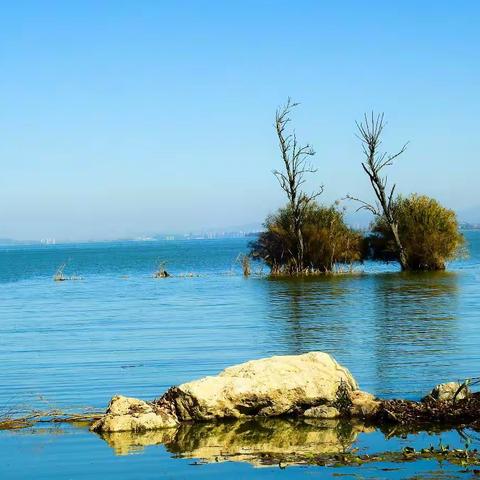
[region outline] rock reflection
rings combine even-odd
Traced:
[[[179,457],[200,459],[207,462],[215,462],[228,460],[246,462],[257,465],[263,464],[271,458],[288,460],[288,456],[294,454],[296,458],[307,457],[311,455],[332,454],[346,451],[354,442],[360,432],[372,431],[361,423],[331,420],[311,420],[266,418],[264,419],[249,419],[226,422],[191,424],[183,424],[177,429],[167,429],[141,433],[123,432],[103,434],[102,438],[112,447],[117,455],[124,455],[138,452],[149,445],[164,445],[166,450]]]

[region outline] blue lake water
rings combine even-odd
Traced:
[[[0,406],[77,409],[89,406],[103,409],[112,395],[119,393],[149,399],[159,396],[167,387],[218,371],[231,364],[276,354],[294,354],[314,350],[327,351],[351,370],[363,389],[384,397],[418,398],[439,382],[480,376],[480,232],[466,232],[471,257],[450,264],[449,271],[432,274],[402,274],[395,267],[368,263],[358,267],[359,273],[300,280],[271,279],[259,274],[244,279],[235,260],[238,254],[246,251],[248,239],[107,243],[43,246],[0,246]],[[0,478],[112,478],[122,472],[125,478],[179,478],[194,477],[277,478],[279,469],[256,469],[241,461],[193,467],[191,459],[179,459],[164,446],[140,448],[141,454],[117,456],[107,442],[81,428],[49,426],[34,431],[0,432],[0,455],[7,455],[8,461],[0,463]],[[311,467],[281,470],[286,479],[306,476],[327,477],[326,469]],[[81,280],[53,282],[54,270],[66,260],[66,275],[79,275]],[[151,278],[159,259],[164,260],[173,277],[165,279]],[[367,444],[384,437],[379,432],[359,435],[359,442]],[[374,472],[375,478],[403,478],[404,471]],[[427,462],[415,464],[419,470],[434,468]]]

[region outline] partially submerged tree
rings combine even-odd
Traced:
[[[314,173],[318,170],[309,163],[309,159],[315,155],[314,149],[308,144],[302,145],[298,142],[295,131],[289,133],[286,128],[291,121],[290,117],[292,110],[299,104],[292,102],[289,97],[286,104],[276,111],[275,122],[275,127],[278,138],[284,169],[283,171],[275,170],[273,172],[287,196],[288,202],[288,225],[289,235],[292,239],[290,254],[294,263],[293,270],[300,274],[306,267],[304,253],[305,248],[302,228],[308,207],[323,191],[323,185],[316,191],[310,194],[305,193],[301,188],[306,181],[305,176],[309,173]]]
[[[392,204],[392,210],[398,226],[398,234],[402,241],[403,250],[409,270],[445,270],[445,262],[453,259],[463,253],[464,237],[460,232],[455,212],[444,207],[435,200],[426,196],[413,194],[408,197],[397,197]],[[368,239],[370,258],[385,261],[399,261],[399,253],[391,230],[385,217],[380,215],[372,225],[372,233]]]
[[[396,184],[389,188],[386,176],[382,176],[382,170],[386,167],[392,165],[393,161],[405,151],[407,144],[404,144],[402,148],[396,153],[391,155],[385,152],[380,151],[382,133],[386,124],[384,120],[384,113],[376,115],[372,112],[370,120],[366,113],[364,116],[364,122],[356,123],[358,130],[358,136],[361,140],[365,159],[362,163],[362,166],[369,179],[375,194],[376,200],[375,205],[364,201],[354,197],[349,196],[347,197],[360,203],[359,209],[365,209],[373,213],[376,218],[382,218],[392,237],[398,260],[403,271],[409,269],[406,253],[399,233],[398,220],[395,216],[394,205],[394,195]]]
[[[387,176],[382,176],[384,167],[392,165],[393,161],[405,151],[407,143],[396,154],[389,154],[380,150],[382,133],[386,124],[383,113],[375,116],[372,112],[370,119],[365,113],[363,122],[356,123],[365,158],[361,165],[369,179],[376,198],[376,203],[372,204],[351,196],[347,197],[361,203],[360,209],[366,209],[376,216],[371,228],[373,233],[368,240],[370,258],[389,261],[394,260],[399,262],[402,270],[440,270],[445,268],[445,262],[454,258],[458,255],[464,242],[463,237],[459,231],[457,219],[454,212],[443,207],[435,200],[425,196],[413,195],[409,197],[394,196],[396,185],[388,186]]]
[[[351,229],[344,222],[343,211],[339,210],[334,206],[328,207],[318,205],[315,201],[311,201],[304,210],[302,219],[301,232],[303,243],[303,270],[299,272],[296,258],[292,253],[296,247],[297,237],[291,228],[293,213],[289,204],[274,214],[269,216],[265,223],[266,230],[259,235],[258,239],[250,244],[251,256],[255,259],[262,259],[270,268],[273,275],[288,275],[332,272],[337,264],[351,264],[362,259],[363,236]]]

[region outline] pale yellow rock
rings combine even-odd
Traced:
[[[320,352],[312,352],[303,355],[279,356],[251,361],[227,368],[218,375],[206,377],[171,388],[156,402],[150,403],[127,397],[117,396],[112,398],[105,416],[92,426],[92,430],[105,432],[140,431],[172,427],[183,421],[198,420],[202,421],[226,418],[238,418],[254,416],[269,417],[284,415],[301,415],[306,411],[317,418],[332,418],[338,415],[335,405],[338,388],[342,383],[350,395],[358,391],[358,385],[348,370],[340,365],[328,354]]]
[[[352,400],[351,415],[353,416],[366,418],[370,417],[375,414],[381,403],[375,396],[369,393],[358,390],[351,393],[351,402]]]
[[[463,384],[456,382],[449,382],[436,385],[428,395],[424,399],[430,397],[438,401],[449,401],[454,399],[461,400],[467,397],[470,392],[469,391],[468,387],[460,388]]]
[[[91,429],[95,431],[112,432],[132,431],[137,432],[176,427],[179,421],[173,416],[161,411],[156,411],[151,404],[137,399],[121,396],[114,396],[110,402],[105,415],[93,424]]]
[[[306,354],[293,356],[279,356],[251,361],[228,368],[215,377],[207,377],[177,386],[174,402],[181,420],[207,420],[218,418],[233,417],[237,418],[254,415],[265,416],[276,416],[295,412],[299,406],[316,405],[320,403],[328,405],[334,402],[339,384],[343,381],[353,391],[358,389],[357,383],[348,370],[337,363],[329,354],[320,352],[311,352]]]

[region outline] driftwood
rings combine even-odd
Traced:
[[[13,430],[25,428],[33,426],[38,423],[66,423],[83,422],[90,423],[100,418],[104,414],[99,412],[85,412],[69,414],[59,410],[54,410],[50,411],[34,411],[21,415],[16,415],[12,413],[0,415],[0,430]]]
[[[468,426],[474,428],[480,428],[480,393],[473,393],[463,399],[457,400],[447,400],[441,401],[430,398],[426,398],[424,401],[418,402],[406,400],[385,400],[381,402],[380,406],[372,420],[374,424],[378,425],[387,424],[397,424],[405,426],[417,427],[438,424],[443,426],[462,427]]]

